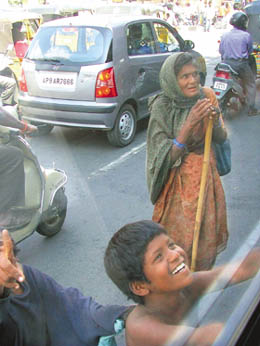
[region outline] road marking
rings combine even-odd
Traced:
[[[143,142],[143,143],[136,147],[135,147],[128,152],[127,152],[119,157],[119,158],[106,165],[99,169],[91,173],[88,178],[89,179],[94,176],[96,176],[100,174],[108,171],[112,169],[120,164],[125,161],[133,155],[137,154],[138,153],[146,146],[146,142]]]

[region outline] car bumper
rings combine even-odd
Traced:
[[[113,128],[117,113],[118,113],[118,103],[103,103],[84,101],[63,100],[61,99],[31,97],[27,95],[19,95],[18,101],[19,111],[23,119],[36,122],[50,124],[59,126],[78,127],[83,127],[85,128],[109,130]]]

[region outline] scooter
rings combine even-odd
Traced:
[[[65,192],[65,185],[67,181],[67,177],[64,171],[56,168],[50,168],[48,169],[41,166],[36,156],[33,152],[27,140],[21,135],[20,131],[6,127],[0,125],[0,142],[2,143],[19,147],[23,151],[24,155],[25,187],[25,207],[36,209],[29,223],[21,228],[13,229],[10,232],[16,244],[31,235],[35,231],[44,236],[51,237],[60,231],[65,220],[67,209],[67,198]],[[5,106],[6,110],[14,116],[18,116],[14,107],[9,106]]]
[[[231,118],[240,112],[245,104],[246,99],[243,88],[241,79],[239,77],[237,72],[229,65],[225,63],[218,63],[215,69],[215,73],[213,77],[213,84],[212,88],[216,95],[222,114],[224,118]]]

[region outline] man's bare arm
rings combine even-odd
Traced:
[[[11,127],[19,130],[26,134],[28,134],[37,130],[37,127],[26,123],[17,119],[12,115],[8,112],[6,110],[4,107],[0,106],[0,125],[2,126]]]

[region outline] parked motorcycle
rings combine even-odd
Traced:
[[[226,118],[230,117],[231,118],[240,112],[245,104],[246,99],[243,88],[241,79],[239,77],[237,72],[229,65],[221,62],[215,68],[215,73],[213,77],[213,84],[212,88],[216,95],[223,117]]]
[[[65,194],[65,186],[67,179],[65,172],[56,168],[50,168],[48,169],[41,166],[36,156],[33,152],[27,140],[21,135],[20,131],[1,126],[0,127],[0,142],[18,147],[23,151],[24,155],[25,185],[25,207],[36,209],[29,223],[23,227],[11,230],[10,232],[15,242],[18,243],[32,234],[35,230],[40,234],[47,237],[52,236],[61,230],[61,228],[65,220],[67,208],[67,198]],[[6,106],[6,110],[13,115],[18,116],[14,107]]]

